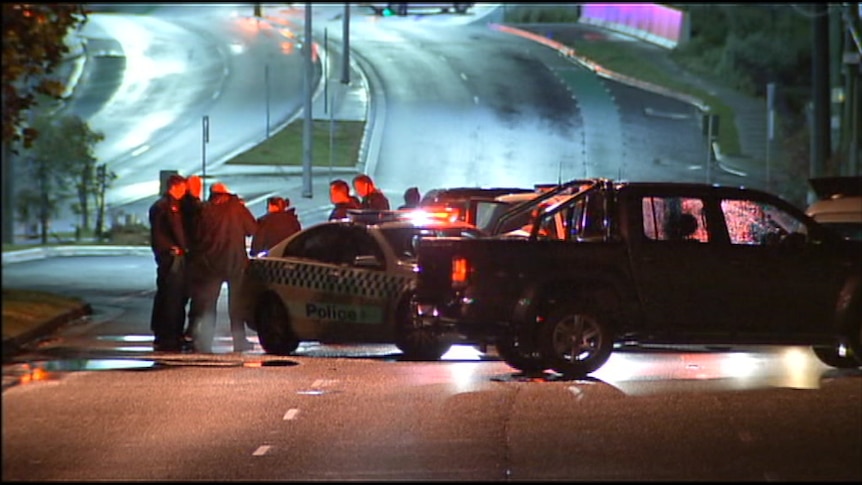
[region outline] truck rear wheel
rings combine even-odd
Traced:
[[[526,373],[542,372],[546,367],[541,355],[536,349],[530,349],[523,345],[516,337],[507,336],[499,338],[495,345],[499,355],[509,366]]]
[[[408,360],[439,360],[451,347],[450,341],[433,328],[421,324],[413,315],[411,301],[413,295],[406,295],[400,304],[397,314],[395,344]]]
[[[288,312],[278,296],[272,293],[267,293],[258,301],[255,313],[255,318],[259,340],[262,347],[266,353],[276,355],[290,355],[298,348],[299,342],[292,329]]]
[[[563,306],[550,314],[539,330],[539,346],[540,352],[547,367],[566,376],[577,377],[585,376],[601,367],[609,358],[613,348],[613,337],[609,323],[603,319],[601,313],[588,303],[582,302]]]

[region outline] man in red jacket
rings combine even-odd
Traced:
[[[191,269],[193,317],[191,332],[196,350],[203,352],[211,352],[216,326],[217,304],[223,282],[227,282],[228,296],[228,310],[234,351],[239,352],[252,349],[252,344],[245,337],[245,311],[239,300],[242,277],[248,262],[248,254],[246,248],[246,237],[254,236],[257,226],[255,218],[239,197],[229,192],[224,183],[216,183],[211,187],[209,199],[202,204],[196,229],[195,248],[190,257]]]

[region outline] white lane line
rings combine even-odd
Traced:
[[[262,456],[268,453],[268,452],[271,448],[271,446],[267,445],[262,445],[252,453],[253,456]]]
[[[293,408],[294,409],[289,409],[285,414],[283,418],[283,420],[287,421],[288,420],[294,420],[298,414],[299,413],[299,409]]]

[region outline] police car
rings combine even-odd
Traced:
[[[410,303],[415,283],[416,260],[414,250],[419,239],[427,237],[452,236],[477,238],[486,236],[484,232],[465,222],[430,218],[421,210],[405,211],[354,211],[348,219],[321,223],[298,232],[264,253],[252,256],[242,287],[243,301],[248,309],[247,323],[258,335],[261,346],[268,354],[285,355],[293,353],[301,341],[317,341],[323,343],[394,343],[409,360],[437,360],[458,340],[456,336],[447,335],[426,327],[415,326],[411,317]]]

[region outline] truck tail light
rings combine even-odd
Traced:
[[[455,257],[452,261],[452,270],[451,277],[453,286],[460,287],[466,287],[469,270],[469,264],[467,259],[463,257]]]

